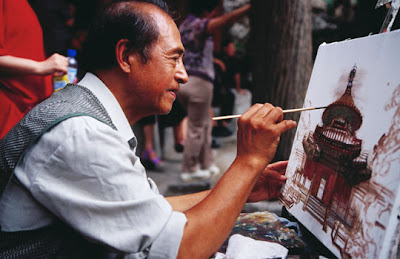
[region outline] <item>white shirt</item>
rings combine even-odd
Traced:
[[[31,230],[46,226],[52,223],[58,218],[86,237],[114,248],[125,253],[137,253],[150,247],[148,258],[176,258],[187,219],[183,213],[172,211],[172,207],[160,193],[153,181],[147,177],[145,170],[135,152],[136,147],[131,148],[127,141],[135,137],[129,124],[119,104],[111,92],[95,75],[88,73],[79,84],[86,87],[96,95],[109,114],[118,131],[91,117],[86,116],[74,117],[63,121],[44,134],[37,143],[28,149],[16,167],[14,173],[25,188],[11,182],[7,187],[0,201],[0,224],[3,231],[16,231]]]

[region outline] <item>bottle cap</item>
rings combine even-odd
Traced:
[[[75,57],[77,53],[78,52],[74,49],[68,49],[67,51],[67,55],[71,57]]]

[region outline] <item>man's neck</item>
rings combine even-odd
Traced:
[[[95,72],[96,76],[103,82],[116,98],[128,120],[131,125],[135,123],[139,120],[147,115],[141,113],[141,109],[133,105],[135,102],[127,98],[125,88],[127,85],[126,81],[124,80],[124,76],[120,74],[121,72],[116,69],[114,70],[101,70]]]

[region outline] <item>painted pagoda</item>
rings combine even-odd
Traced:
[[[317,125],[314,131],[305,135],[302,141],[304,152],[296,155],[303,157],[301,167],[296,169],[294,180],[296,187],[286,191],[290,193],[280,200],[289,208],[301,201],[303,211],[306,211],[322,225],[322,229],[326,232],[328,227],[332,230],[332,239],[336,246],[343,248],[349,236],[349,232],[357,226],[357,215],[351,205],[354,199],[361,200],[364,188],[360,189],[356,187],[361,183],[367,181],[371,178],[371,171],[368,167],[366,153],[362,151],[362,140],[357,138],[356,133],[361,126],[363,121],[362,115],[354,103],[352,95],[353,80],[356,74],[357,68],[355,65],[351,70],[345,92],[339,99],[328,106],[322,114],[322,125]]]

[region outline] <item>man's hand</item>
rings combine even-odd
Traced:
[[[240,117],[238,121],[237,146],[237,160],[245,161],[249,165],[253,167],[257,172],[261,172],[270,162],[274,156],[280,139],[280,135],[286,131],[296,126],[296,122],[289,120],[283,120],[283,113],[281,108],[272,106],[273,105],[267,103],[265,104],[255,104]]]
[[[248,198],[248,202],[256,202],[264,200],[268,200],[278,198],[281,192],[282,185],[284,184],[287,178],[284,174],[285,174],[288,161],[282,161],[271,164],[270,163],[260,175],[259,175],[252,191]]]

